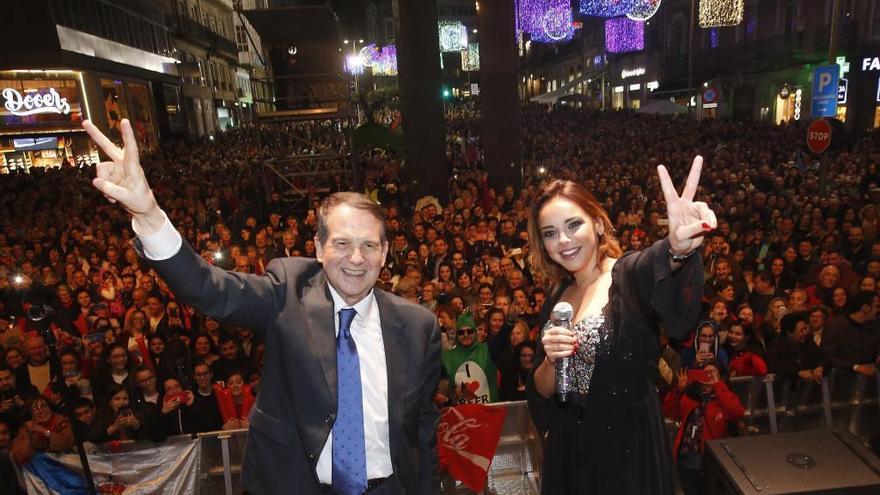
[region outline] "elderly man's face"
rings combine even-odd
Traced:
[[[366,211],[343,204],[334,208],[326,217],[327,239],[323,244],[316,239],[317,258],[322,264],[329,282],[348,304],[354,304],[364,298],[375,284],[385,260],[389,245],[381,239],[382,222]]]

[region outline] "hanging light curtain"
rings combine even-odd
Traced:
[[[624,16],[631,11],[636,4],[641,2],[641,0],[580,0],[579,9],[582,14],[586,15],[602,17],[613,17]]]
[[[645,21],[651,18],[659,9],[662,0],[636,0],[631,10],[625,15],[630,19],[638,21]]]
[[[742,22],[744,14],[744,0],[700,0],[699,7],[699,25],[703,28],[735,26]]]
[[[644,22],[640,21],[635,21],[626,17],[616,17],[605,20],[605,31],[606,51],[610,53],[623,53],[627,52],[640,51],[644,49]]]

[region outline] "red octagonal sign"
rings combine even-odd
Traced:
[[[825,151],[831,143],[831,139],[832,131],[831,127],[827,121],[823,119],[817,119],[811,123],[807,131],[807,145],[811,152],[819,154]]]

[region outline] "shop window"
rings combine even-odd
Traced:
[[[876,107],[875,108],[873,123],[873,127],[875,128],[880,127],[880,106]]]

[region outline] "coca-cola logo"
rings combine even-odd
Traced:
[[[24,94],[13,88],[6,88],[2,90],[2,95],[5,101],[4,106],[12,115],[25,116],[45,113],[70,114],[71,108],[66,97],[62,97],[54,88],[49,88],[48,92],[42,93],[34,91],[25,91]]]
[[[471,430],[476,430],[485,426],[475,418],[470,418],[466,417],[454,407],[450,407],[445,410],[442,418],[438,426],[438,434],[439,442],[445,447],[457,452],[460,455],[485,470],[489,467],[491,459],[469,450],[468,449],[471,437],[468,432]]]

